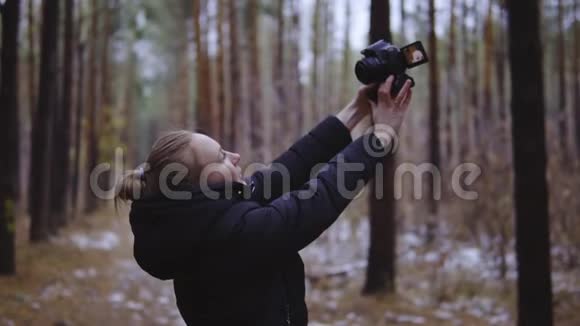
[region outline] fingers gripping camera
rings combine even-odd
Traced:
[[[384,40],[380,40],[362,51],[364,58],[358,61],[355,67],[355,74],[360,82],[367,85],[372,84],[379,84],[385,81],[390,76],[394,74],[395,78],[391,92],[393,97],[397,95],[407,80],[411,80],[411,87],[416,86],[413,78],[406,74],[406,70],[424,64],[428,62],[428,56],[421,42],[415,42],[400,49]],[[377,101],[376,89],[370,96],[371,100]]]

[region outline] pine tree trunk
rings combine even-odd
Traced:
[[[230,145],[234,148],[240,148],[242,142],[240,141],[239,122],[243,117],[241,73],[241,64],[239,55],[232,55],[239,53],[240,48],[238,31],[239,27],[238,2],[234,1],[228,1],[229,21],[229,31],[230,45],[229,52],[231,52],[229,66],[230,64],[231,96],[231,101],[232,105],[228,123],[227,124],[227,134]]]
[[[562,0],[558,0],[558,24],[557,47],[556,64],[558,72],[558,107],[557,114],[559,142],[561,154],[564,163],[568,162],[567,131],[567,125],[566,102],[567,96],[565,75],[566,73],[566,49],[564,35],[564,9]]]
[[[439,121],[440,110],[439,99],[439,77],[437,45],[437,38],[435,32],[435,7],[434,0],[429,0],[429,21],[430,25],[429,32],[429,54],[430,58],[429,71],[429,101],[430,105],[429,114],[429,119],[430,163],[439,168],[441,164],[440,156]],[[433,220],[428,221],[428,230],[435,227],[434,215],[436,215],[438,210],[438,204],[435,198],[435,184],[433,178],[428,178],[428,195],[429,211]]]
[[[497,82],[498,108],[497,107],[500,127],[502,133],[502,137],[506,137],[505,131],[507,115],[507,107],[505,89],[505,80],[506,76],[505,69],[505,62],[507,54],[505,50],[506,44],[506,35],[505,26],[507,18],[506,17],[505,0],[500,0],[500,10],[498,27],[499,28],[495,54],[495,59]]]
[[[249,106],[251,117],[251,138],[252,150],[254,154],[253,158],[259,162],[264,162],[264,109],[262,99],[261,69],[260,68],[261,58],[259,42],[259,32],[260,28],[259,23],[260,19],[259,6],[259,0],[249,0],[248,5],[249,14],[248,27],[249,59],[249,83],[250,87]]]
[[[84,106],[86,102],[85,81],[85,74],[84,72],[86,63],[85,58],[85,44],[80,42],[80,33],[76,32],[78,44],[76,54],[77,75],[76,96],[76,110],[74,126],[74,155],[71,180],[71,193],[72,211],[75,216],[78,212],[79,206],[79,196],[80,170],[83,130],[82,126],[84,118]],[[83,20],[79,20],[79,31]]]
[[[34,121],[35,108],[37,104],[36,94],[37,88],[37,73],[36,56],[37,42],[35,36],[35,29],[38,25],[35,18],[35,5],[34,7],[35,0],[28,0],[28,11],[27,15],[28,21],[28,46],[29,50],[27,60],[28,58],[28,85],[30,97],[29,100],[30,106],[29,108],[30,122]]]
[[[405,6],[405,0],[400,0],[400,7],[401,27],[401,32],[402,42],[405,43],[407,38],[406,35],[406,28],[407,16]]]
[[[112,83],[111,72],[112,66],[110,58],[111,54],[111,39],[114,32],[113,27],[113,21],[115,17],[112,16],[116,8],[112,8],[112,3],[116,0],[101,0],[102,6],[102,24],[100,62],[101,77],[100,88],[99,87],[101,103],[99,108],[98,129],[100,137],[98,142],[99,154],[99,160],[106,162],[113,162],[114,158],[114,149],[117,139],[116,131],[113,125],[115,104],[112,89]],[[99,182],[100,188],[105,191],[112,189],[114,185],[113,174],[111,170],[101,174]]]
[[[574,106],[576,133],[576,141],[577,155],[580,159],[580,66],[580,21],[578,18],[578,11],[580,8],[578,4],[579,0],[574,0],[574,10],[575,15],[574,24],[574,49],[573,70],[573,74],[574,78],[573,82],[574,88],[573,92],[574,100]]]
[[[396,233],[394,187],[394,173],[396,160],[393,152],[383,161],[383,169],[379,168],[376,179],[368,183],[371,190],[370,198],[370,243],[368,255],[368,263],[366,273],[366,279],[363,294],[391,293],[395,292],[396,256]],[[371,44],[381,39],[392,41],[390,26],[390,9],[388,0],[371,0],[370,33],[369,38]],[[377,187],[382,190],[381,199],[377,191]]]
[[[273,114],[271,120],[273,130],[292,130],[293,119],[288,118],[289,111],[295,108],[288,108],[286,89],[288,80],[285,57],[287,40],[286,39],[286,25],[285,12],[286,0],[279,0],[276,6],[276,15],[277,27],[273,36],[273,40],[275,40],[275,49],[273,52],[273,73],[272,80],[274,85],[275,93],[274,103],[272,107]],[[274,149],[278,151],[288,143],[291,133],[287,132],[285,133],[273,132],[272,136],[273,140],[273,144],[278,148]]]
[[[507,14],[505,0],[500,0],[500,8],[498,28],[498,35],[495,56],[496,71],[497,79],[498,101],[499,106],[498,110],[500,122],[504,124],[507,114],[507,107],[505,89],[505,83],[506,73],[505,62],[507,54],[505,49],[507,45],[506,30]]]
[[[18,96],[19,88],[18,70],[19,52],[18,41],[20,17],[20,0],[8,0],[0,6],[0,11],[2,22],[2,50],[0,56],[0,69],[2,73],[0,77],[0,103],[2,103],[2,110],[0,110],[0,147],[3,151],[3,157],[0,161],[0,275],[12,275],[16,273],[15,252],[15,231],[16,203],[19,199],[20,152],[19,129],[20,124]]]
[[[447,66],[448,70],[448,79],[446,87],[447,91],[447,106],[445,124],[446,158],[448,162],[451,162],[454,155],[453,121],[456,114],[454,111],[454,105],[456,102],[457,95],[455,91],[456,89],[457,68],[456,51],[456,32],[455,28],[456,24],[456,16],[454,11],[456,6],[456,0],[451,0],[450,7],[449,39],[448,50],[448,62]]]
[[[526,1],[508,1],[511,76],[512,102],[511,107],[514,162],[514,187],[517,266],[518,272],[518,325],[538,325],[549,326],[553,324],[549,229],[548,194],[546,175],[546,155],[544,109],[544,97],[542,63],[542,45],[540,41],[539,12],[539,0],[528,0]]]
[[[291,29],[289,33],[289,69],[288,84],[289,94],[288,98],[290,99],[289,106],[293,112],[291,116],[293,117],[295,121],[293,133],[294,137],[291,138],[296,138],[302,135],[302,131],[305,127],[304,114],[305,116],[304,94],[300,78],[300,71],[299,67],[300,57],[300,49],[299,47],[301,34],[300,29],[300,8],[298,0],[290,0],[291,16]]]
[[[305,119],[308,121],[318,121],[322,115],[319,98],[320,98],[320,54],[321,50],[320,41],[321,26],[320,19],[322,8],[322,0],[315,0],[314,9],[312,19],[312,35],[311,39],[312,55],[312,72],[310,90],[310,116]]]
[[[340,93],[341,99],[341,105],[346,105],[352,92],[351,87],[352,74],[351,55],[351,44],[350,33],[352,21],[352,5],[350,0],[347,0],[346,5],[345,21],[344,26],[343,35],[344,39],[342,61],[342,69],[340,83],[341,81],[341,89]]]
[[[196,54],[197,87],[196,102],[196,127],[207,133],[210,136],[215,137],[215,130],[212,130],[211,86],[210,69],[209,64],[210,64],[207,52],[207,48],[203,45],[205,44],[201,23],[202,16],[206,10],[201,10],[201,0],[194,0],[193,5],[194,34]]]
[[[469,48],[469,32],[467,26],[467,17],[469,12],[469,8],[467,4],[467,0],[461,0],[461,13],[462,21],[461,19],[462,50],[462,58],[463,62],[461,80],[462,87],[460,87],[461,99],[461,103],[464,108],[462,111],[462,117],[460,125],[460,133],[468,136],[459,138],[458,140],[460,148],[459,153],[459,161],[464,162],[468,156],[469,150],[473,148],[472,144],[474,144],[474,133],[472,121],[473,121],[473,109],[470,105],[470,98],[468,95],[470,90],[469,77],[471,73],[471,68]]]
[[[493,115],[492,85],[493,56],[494,38],[492,20],[492,11],[493,5],[492,1],[489,1],[487,12],[484,24],[484,56],[483,97],[483,112],[481,121],[484,132],[488,133],[493,131],[492,127]]]
[[[218,38],[216,75],[217,81],[217,105],[219,125],[218,139],[228,148],[232,148],[232,144],[228,143],[226,129],[228,128],[226,119],[227,115],[231,110],[229,106],[230,102],[227,98],[228,94],[227,91],[228,89],[226,81],[226,50],[227,52],[225,36],[226,36],[225,30],[226,0],[218,0],[218,13],[217,28]]]
[[[138,152],[136,136],[137,132],[135,109],[135,104],[137,81],[137,71],[138,67],[137,56],[133,48],[134,41],[132,39],[127,47],[128,54],[127,59],[127,68],[124,93],[124,116],[126,123],[122,137],[122,141],[125,145],[127,149],[127,154],[126,165],[130,168],[137,166]]]
[[[470,53],[468,58],[468,62],[471,63],[469,87],[470,90],[472,117],[470,124],[472,124],[473,136],[473,143],[470,145],[474,147],[476,152],[481,144],[481,139],[480,135],[482,134],[481,115],[480,104],[479,106],[480,78],[481,80],[479,65],[479,28],[480,21],[479,16],[478,2],[474,2],[472,7],[473,15],[473,26],[471,32],[472,38]]]
[[[323,6],[323,15],[324,19],[323,28],[323,34],[324,46],[323,50],[324,70],[324,74],[322,84],[324,88],[323,93],[323,99],[327,99],[323,103],[323,117],[332,113],[337,108],[339,104],[337,100],[336,91],[335,64],[334,58],[335,54],[334,39],[334,15],[333,6],[331,6],[330,1],[326,0]]]
[[[70,180],[69,175],[70,160],[69,156],[71,135],[70,137],[72,110],[72,80],[73,58],[73,34],[74,28],[73,24],[74,0],[66,0],[64,14],[65,14],[64,25],[64,49],[62,65],[63,66],[62,85],[62,106],[55,110],[54,138],[55,146],[52,174],[53,179],[51,195],[51,219],[57,228],[64,226],[68,221],[67,210]]]
[[[31,219],[30,230],[30,240],[34,242],[46,241],[49,236],[49,229],[50,195],[52,151],[52,126],[55,107],[58,103],[58,82],[57,78],[58,42],[59,2],[47,0],[42,7],[42,31],[41,54],[39,87],[38,96],[38,105],[34,120],[30,175],[29,196],[31,205],[30,210]]]
[[[85,168],[84,174],[87,186],[85,190],[86,192],[85,212],[89,213],[97,210],[97,199],[90,186],[90,176],[93,169],[97,166],[98,156],[98,130],[97,121],[99,116],[98,107],[98,79],[99,71],[97,62],[99,33],[99,8],[97,0],[91,0],[91,20],[89,36],[88,71],[88,84],[87,105],[88,103],[86,136],[87,140],[87,164]]]

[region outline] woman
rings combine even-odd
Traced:
[[[304,266],[298,252],[314,240],[335,221],[351,200],[351,196],[344,196],[341,189],[358,189],[371,178],[376,164],[383,160],[393,135],[378,131],[379,124],[398,131],[412,96],[408,82],[395,99],[390,96],[393,77],[379,86],[377,103],[371,103],[366,95],[371,88],[362,88],[353,102],[339,113],[326,119],[274,161],[273,168],[260,170],[244,180],[239,166],[240,154],[224,151],[216,141],[204,135],[184,131],[171,133],[156,142],[147,160],[147,169],[131,172],[118,185],[118,199],[131,201],[130,223],[135,237],[134,256],[140,267],[156,278],[173,281],[179,311],[188,325],[253,325],[307,325],[307,310],[304,299]],[[353,142],[350,132],[370,113],[375,130]],[[311,170],[315,165],[329,162],[315,178],[309,179]],[[343,171],[341,163],[357,163],[360,168]],[[177,176],[183,180],[175,185]]]

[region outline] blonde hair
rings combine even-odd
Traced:
[[[133,201],[145,197],[160,193],[160,175],[162,170],[170,164],[177,163],[185,166],[188,170],[186,181],[195,182],[199,177],[201,168],[197,164],[191,144],[193,137],[193,133],[185,130],[180,130],[167,133],[159,138],[153,146],[144,166],[137,169],[128,171],[116,184],[116,191],[115,202],[122,201]]]

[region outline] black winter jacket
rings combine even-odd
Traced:
[[[140,267],[151,275],[162,280],[173,280],[178,309],[187,324],[204,326],[225,325],[269,326],[288,325],[302,326],[308,323],[307,310],[304,299],[304,266],[298,252],[313,241],[336,220],[352,199],[341,195],[338,190],[338,182],[342,182],[349,191],[361,188],[369,179],[384,156],[380,143],[372,133],[352,142],[348,129],[334,116],[329,116],[272,163],[272,167],[255,172],[247,181],[247,185],[240,183],[210,185],[211,195],[195,186],[183,186],[177,190],[187,190],[193,198],[186,200],[170,200],[161,196],[134,201],[131,207],[130,221],[134,237],[134,256]],[[362,163],[362,168],[355,171],[348,170],[339,177],[341,162]],[[290,189],[283,189],[283,177],[280,172],[285,168],[290,172]],[[326,163],[315,177],[310,179],[311,169],[319,163]],[[269,193],[267,183],[272,185]]]

